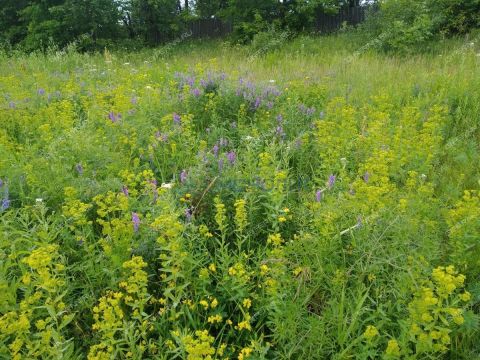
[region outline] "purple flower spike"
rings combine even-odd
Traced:
[[[1,178],[0,180],[0,188],[2,188],[4,184],[3,180]]]
[[[83,166],[79,163],[77,164],[76,164],[75,168],[78,174],[81,175],[83,174]]]
[[[39,88],[37,91],[37,94],[41,96],[45,95],[45,90],[43,88]]]
[[[276,135],[280,137],[284,137],[285,135],[284,131],[282,126],[278,126],[276,129]]]
[[[134,229],[134,232],[138,232],[140,224],[140,219],[137,213],[133,212],[132,213],[132,221]]]
[[[7,198],[9,197],[5,197],[2,201],[1,203],[0,210],[3,211],[7,210],[10,206],[11,201]]]
[[[196,88],[195,87],[192,91],[192,93],[195,97],[199,97],[200,95],[200,89]]]
[[[235,163],[236,159],[236,155],[234,151],[230,151],[227,155],[227,158],[230,163],[231,164],[233,165]]]
[[[316,202],[320,202],[322,199],[323,193],[322,195],[322,190],[318,190],[316,193],[315,199],[316,197]]]
[[[215,157],[218,157],[219,148],[218,144],[215,144],[213,148],[213,153]]]
[[[329,176],[328,183],[328,187],[331,188],[333,187],[336,181],[336,176],[332,174]]]
[[[126,186],[122,186],[122,193],[126,196],[128,197],[129,196],[129,192],[127,187]]]
[[[182,172],[180,174],[180,182],[182,183],[186,182],[187,178],[187,174],[186,170],[182,170]]]
[[[108,118],[113,122],[111,123],[116,123],[121,117],[121,115],[120,114],[116,114],[112,111],[108,114]]]
[[[261,99],[258,97],[257,97],[254,104],[254,109],[258,109],[260,107],[261,103]]]
[[[188,209],[185,209],[185,213],[186,219],[189,223],[190,222],[192,217],[192,212],[190,208],[186,208]]]
[[[368,171],[363,175],[364,182],[365,181],[367,183],[369,181],[370,175]]]
[[[136,105],[138,102],[137,96],[136,98],[135,96],[131,98],[131,104]]]
[[[219,159],[218,164],[219,171],[222,171],[224,163],[224,160],[223,159]]]
[[[283,117],[280,113],[279,115],[277,115],[276,119],[278,123],[284,122],[283,121]]]
[[[176,113],[173,114],[173,119],[174,123],[180,125],[181,121],[181,119],[180,115],[179,115]]]

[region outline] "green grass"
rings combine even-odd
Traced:
[[[346,33],[324,37],[299,37],[256,55],[258,48],[234,46],[219,41],[185,42],[172,47],[129,53],[80,54],[73,52],[0,55],[0,201],[0,358],[144,359],[474,359],[479,353],[480,260],[478,236],[480,232],[479,158],[480,78],[480,43],[474,36],[434,43],[420,55],[400,56],[376,53],[359,33]]]

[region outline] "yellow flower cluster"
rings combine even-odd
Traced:
[[[433,270],[431,276],[431,280],[425,281],[423,286],[415,292],[414,298],[408,307],[410,315],[408,321],[410,328],[410,340],[415,343],[418,352],[437,352],[442,353],[448,350],[449,345],[451,341],[449,334],[454,326],[462,324],[464,320],[462,315],[463,311],[461,302],[470,300],[470,294],[467,292],[458,293],[463,287],[465,279],[464,275],[458,274],[453,266],[438,267]]]
[[[246,201],[243,199],[239,199],[234,203],[235,211],[235,221],[236,229],[239,233],[243,232],[247,225],[247,220]]]

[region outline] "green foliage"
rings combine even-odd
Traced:
[[[370,31],[372,38],[377,39],[384,50],[401,52],[403,53],[412,52],[419,49],[434,38],[438,39],[440,36],[464,34],[480,26],[480,0],[449,0],[441,1],[425,0],[421,1],[403,0],[388,0],[380,3],[380,10],[371,16],[364,27]]]
[[[477,255],[480,209],[478,127],[480,89],[474,80],[479,77],[478,44],[461,40],[441,42],[437,52],[409,58],[358,51],[360,44],[347,33],[326,37],[298,37],[256,57],[250,52],[265,48],[277,35],[272,31],[254,36],[253,46],[230,46],[222,42],[179,43],[158,59],[158,51],[77,53],[73,50],[0,57],[0,109],[0,357],[18,359],[312,359],[433,359],[474,358],[479,352],[480,266]]]

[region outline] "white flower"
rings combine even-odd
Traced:
[[[153,88],[151,86],[147,85],[145,88],[149,90],[152,90]]]
[[[275,80],[272,79],[268,81],[271,83],[275,83]]]
[[[36,198],[36,203],[38,204],[43,202],[43,199],[41,198]]]
[[[161,188],[170,189],[173,187],[173,183],[162,183],[161,186]]]

